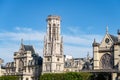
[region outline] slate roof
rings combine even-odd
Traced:
[[[118,41],[118,38],[116,36],[109,34],[113,41],[116,42]]]
[[[30,52],[35,53],[34,49],[32,45],[24,45],[25,52],[26,51],[32,51]]]

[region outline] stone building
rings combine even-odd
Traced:
[[[5,71],[5,69],[2,65],[3,61],[4,60],[0,58],[0,76],[4,75]]]
[[[100,70],[98,69],[103,70],[120,70],[119,66],[120,64],[120,32],[118,29],[118,36],[115,36],[108,33],[108,29],[107,28],[106,33],[101,43],[97,43],[96,40],[94,40],[93,45],[93,52],[94,58],[93,56],[94,64],[93,66],[94,70]],[[111,80],[117,80],[115,79],[119,76],[118,75],[117,73],[113,73],[112,76],[113,79]]]
[[[89,55],[89,53],[86,58],[74,58],[66,59],[66,56],[65,58],[64,67],[64,71],[67,72],[78,72],[82,70],[92,70],[93,68],[93,57],[92,59]]]
[[[51,15],[48,16],[46,22],[47,20],[47,31],[46,35],[44,39],[44,43],[43,58],[43,66],[42,73],[58,73],[63,72],[64,68],[64,62],[63,47],[63,38],[61,37],[61,33],[60,26],[61,28],[60,24],[61,20],[59,16]]]
[[[73,58],[71,59],[67,59],[64,63],[64,71],[67,72],[80,72],[78,71],[82,70],[84,63],[84,59],[82,58]]]
[[[42,67],[42,58],[37,54],[36,54],[34,49],[32,45],[24,45],[22,42],[19,50],[19,51],[14,53],[14,62],[8,62],[5,67],[6,69],[5,75],[15,75],[20,77],[20,80],[38,80],[39,77],[41,73]]]

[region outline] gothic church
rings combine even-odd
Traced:
[[[93,56],[94,64],[93,66],[94,70],[120,70],[120,32],[118,29],[118,36],[116,36],[109,34],[108,30],[107,28],[106,33],[101,43],[97,43],[95,39],[93,43]],[[119,77],[119,74],[117,73],[112,73],[112,77],[113,79],[111,80],[117,80],[115,79]]]

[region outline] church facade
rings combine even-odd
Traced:
[[[102,43],[97,43],[96,40],[94,40],[93,45],[93,58],[94,62],[93,69],[96,70],[120,70],[120,32],[118,29],[118,36],[115,36],[108,33],[108,29],[107,28],[106,33],[102,41],[100,42]],[[112,76],[113,79],[111,80],[117,80],[115,79],[119,77],[119,74],[117,73],[113,73]]]
[[[42,71],[43,75],[45,73],[58,73],[63,72],[64,68],[64,61],[63,46],[63,39],[61,35],[61,32],[60,27],[61,29],[60,23],[61,21],[60,16],[50,15],[48,16],[46,22],[47,20],[47,31],[46,35],[44,39],[44,43],[43,58],[43,66]]]

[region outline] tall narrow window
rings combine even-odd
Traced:
[[[30,71],[30,66],[28,69],[29,73]]]
[[[56,27],[56,24],[53,24],[53,36],[55,40],[55,33],[56,29],[55,31]]]
[[[49,28],[49,40],[51,40],[51,25]]]
[[[55,26],[53,29],[53,36],[55,40]]]
[[[59,38],[59,28],[57,28],[57,41]]]

